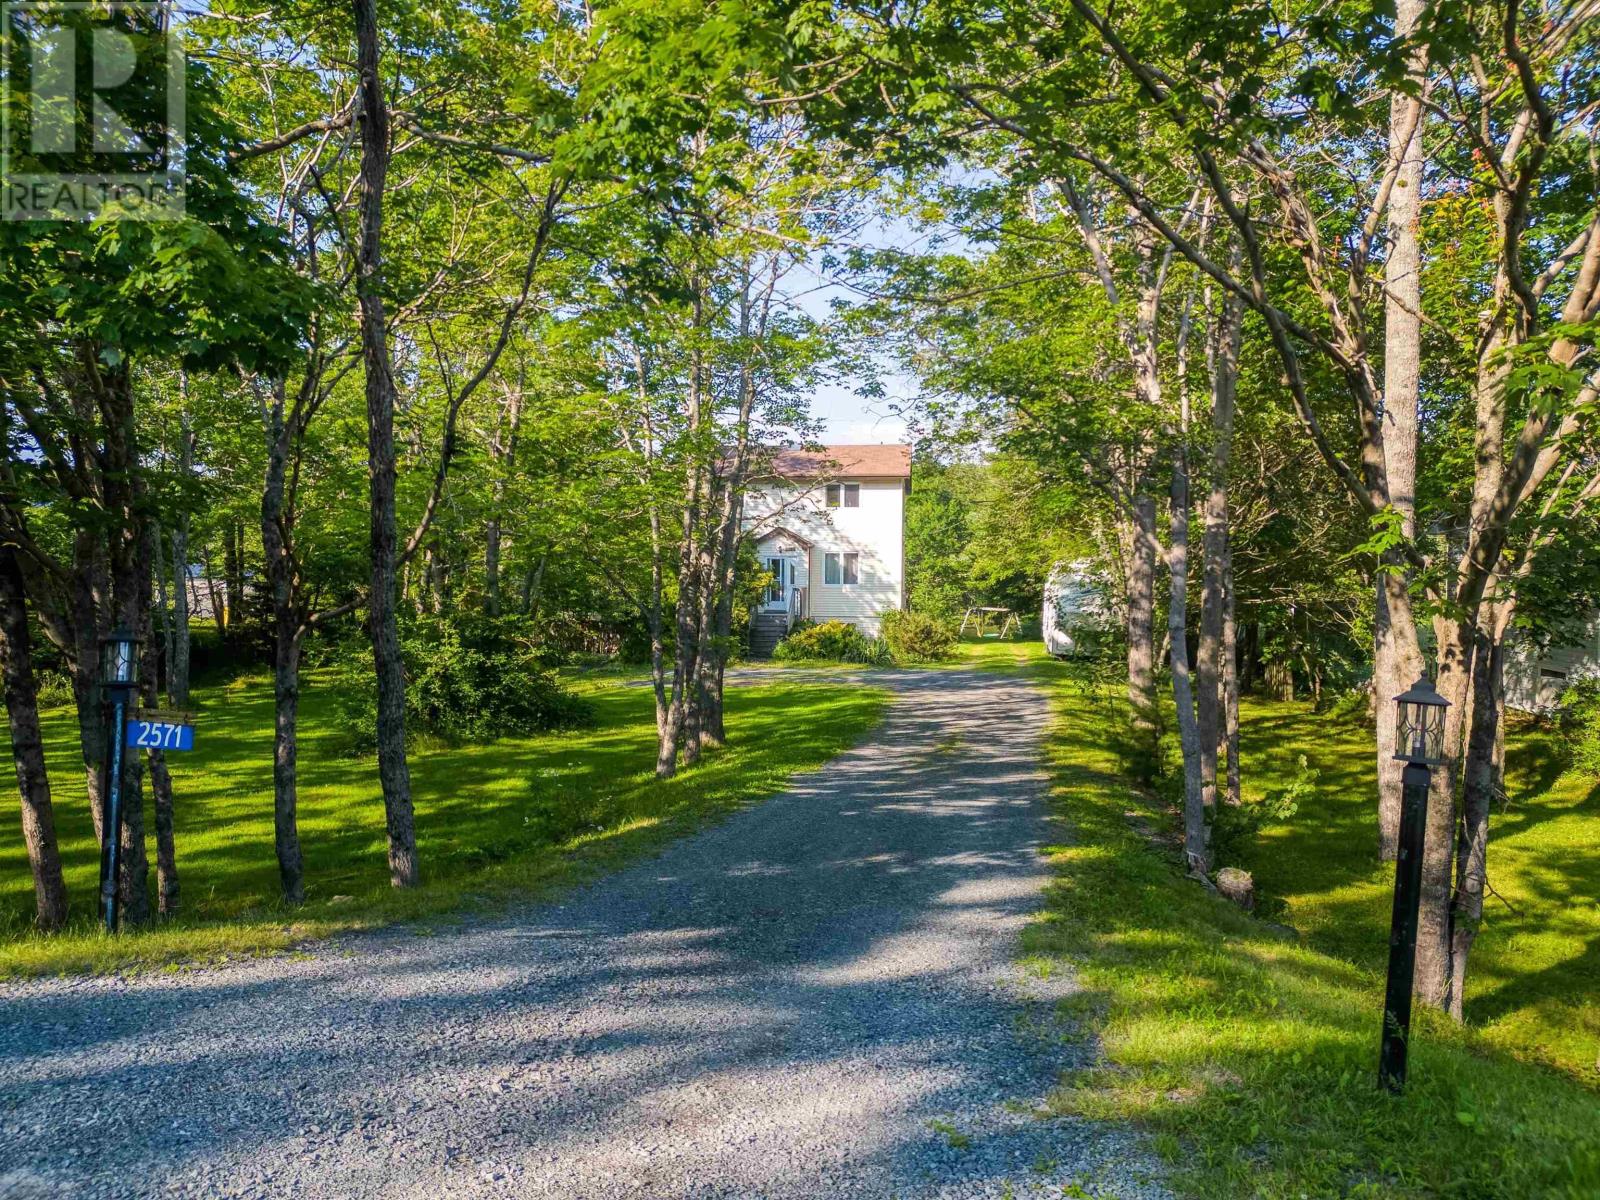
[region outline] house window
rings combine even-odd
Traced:
[[[828,553],[824,555],[824,583],[830,585],[852,585],[858,583],[859,579],[858,565],[860,556],[854,552]]]
[[[827,508],[860,508],[860,483],[826,484],[825,495],[825,503]]]

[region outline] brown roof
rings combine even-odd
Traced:
[[[912,446],[905,444],[881,445],[828,445],[818,451],[782,448],[775,451],[769,469],[759,473],[789,479],[846,478],[910,478]]]

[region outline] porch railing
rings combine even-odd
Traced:
[[[805,619],[807,602],[806,587],[796,587],[791,589],[789,596],[787,628],[792,629],[798,621]]]

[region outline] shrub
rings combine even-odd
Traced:
[[[507,620],[460,614],[449,618],[433,616],[412,617],[402,620],[400,641],[406,676],[406,717],[408,734],[429,734],[450,742],[477,742],[587,724],[593,714],[588,703],[563,689],[541,661],[540,651]],[[368,645],[362,641],[349,644],[336,669],[343,688],[342,714],[356,752],[375,749],[377,700]]]
[[[896,610],[885,613],[882,618],[882,637],[897,662],[928,662],[952,658],[957,639],[948,625],[926,614]]]
[[[36,674],[37,694],[37,704],[42,708],[62,706],[74,703],[75,696],[71,677],[63,671],[53,670],[41,670]]]
[[[882,638],[870,638],[854,626],[842,621],[834,620],[821,623],[797,625],[774,650],[774,658],[783,661],[831,661],[885,666],[892,661],[888,645]]]
[[[1564,749],[1570,768],[1589,776],[1600,776],[1600,677],[1591,676],[1574,682],[1563,692],[1555,713],[1555,721],[1563,739]]]
[[[1301,802],[1316,794],[1321,771],[1310,765],[1307,756],[1303,753],[1298,756],[1296,777],[1284,788],[1267,793],[1260,801],[1247,801],[1239,805],[1218,804],[1212,831],[1212,843],[1218,863],[1238,861],[1266,824],[1291,820],[1298,812]]]

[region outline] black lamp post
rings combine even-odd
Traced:
[[[1405,763],[1402,778],[1403,789],[1379,1075],[1381,1087],[1400,1094],[1405,1083],[1419,909],[1424,834],[1432,768],[1444,762],[1444,718],[1448,703],[1424,675],[1412,688],[1397,697],[1396,759]]]
[[[117,630],[101,641],[101,668],[102,682],[111,710],[105,759],[105,776],[100,892],[101,907],[106,931],[115,933],[118,922],[118,894],[120,854],[122,766],[127,715],[137,685],[139,640],[127,630]]]

